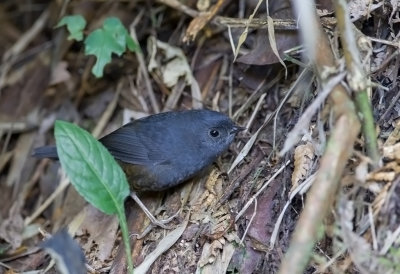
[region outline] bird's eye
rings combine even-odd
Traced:
[[[219,132],[218,130],[212,129],[209,131],[209,135],[212,137],[218,137],[220,133]]]

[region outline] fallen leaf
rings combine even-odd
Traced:
[[[306,178],[306,176],[310,173],[313,163],[313,159],[315,155],[315,152],[314,147],[311,142],[307,142],[306,144],[303,144],[296,147],[294,154],[294,170],[292,174],[292,186],[290,192],[291,193],[298,186],[300,181]]]
[[[57,64],[52,72],[49,85],[54,85],[68,81],[71,77],[71,75],[67,69],[68,63],[64,61],[62,61]]]
[[[1,221],[0,228],[0,238],[9,243],[13,249],[19,248],[22,242],[22,237],[24,226],[24,222],[20,212],[21,208],[22,202],[15,201],[10,209],[9,213],[8,218]]]
[[[171,87],[176,85],[182,76],[185,81],[185,83],[191,87],[193,108],[201,108],[202,104],[202,99],[199,86],[195,78],[194,77],[186,57],[181,49],[155,39],[155,37],[150,37],[148,40],[148,48],[150,59],[148,66],[148,71],[156,73],[160,75],[163,82],[166,86]]]

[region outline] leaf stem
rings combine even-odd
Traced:
[[[122,235],[123,240],[124,244],[128,267],[128,273],[134,273],[131,251],[130,242],[129,238],[128,227],[124,208],[122,208],[122,211],[118,211],[118,217],[120,224]]]
[[[365,138],[366,147],[368,156],[371,158],[374,169],[379,167],[380,156],[377,143],[376,131],[374,121],[371,104],[366,91],[362,90],[355,94],[355,100],[359,113],[360,119],[362,122],[362,126],[363,134]]]

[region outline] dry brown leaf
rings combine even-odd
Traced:
[[[223,246],[222,250],[222,254],[217,257],[212,265],[210,264],[205,265],[201,270],[201,273],[205,274],[224,273],[229,273],[228,271],[228,267],[232,257],[236,248],[234,244],[229,242]]]
[[[60,61],[55,67],[51,75],[50,81],[49,85],[55,85],[64,82],[68,81],[71,77],[71,75],[67,69],[68,64],[64,61]]]
[[[306,178],[306,177],[309,173],[312,167],[313,161],[312,161],[315,155],[315,151],[313,146],[311,142],[307,142],[306,144],[300,145],[295,149],[294,158],[294,170],[292,174],[292,186],[290,192],[291,192],[298,186],[300,181]]]
[[[378,214],[380,211],[386,200],[388,193],[389,190],[391,186],[391,184],[386,184],[381,191],[375,198],[372,204],[373,211],[374,215]]]
[[[231,226],[233,222],[233,219],[231,215],[227,206],[222,206],[212,216],[212,220],[211,227],[210,226],[211,233],[207,235],[211,238],[217,239],[223,236],[223,235]]]
[[[150,57],[148,65],[148,71],[153,72],[159,75],[163,82],[168,87],[172,87],[177,85],[180,78],[184,79],[185,84],[191,86],[192,100],[193,108],[197,109],[202,107],[202,101],[201,92],[196,79],[194,77],[187,59],[182,49],[170,45],[158,40],[154,37],[150,37],[148,40],[148,49]],[[171,94],[170,96],[175,96],[175,94]]]
[[[372,173],[367,176],[367,180],[372,181],[381,181],[390,182],[394,180],[396,176],[396,173],[392,171],[388,172],[380,172]]]
[[[82,247],[86,252],[86,254],[90,254],[91,265],[97,269],[102,267],[105,260],[109,259],[117,237],[118,233],[118,220],[116,216],[106,215],[93,207],[94,206],[88,205],[84,208],[85,214],[85,218],[76,235],[88,235],[88,239]]]
[[[214,208],[218,201],[218,197],[221,197],[223,193],[222,185],[223,181],[219,174],[221,174],[218,169],[214,168],[210,174],[206,183],[206,189],[203,193],[195,202],[192,208],[192,213],[190,217],[191,222],[200,223],[209,225],[207,237],[217,239],[223,236],[227,230],[232,226],[233,220],[231,215],[227,203],[217,208]]]
[[[184,222],[175,229],[167,234],[159,243],[155,250],[148,254],[145,259],[139,266],[135,268],[135,273],[143,274],[147,272],[153,263],[158,257],[172,246],[181,236],[185,230],[186,227],[188,223],[188,219],[187,218]]]
[[[383,148],[383,157],[393,160],[399,160],[400,158],[400,142],[393,145],[385,146]]]
[[[10,169],[7,176],[6,185],[11,186],[16,183],[19,183],[22,175],[22,170],[23,170],[27,160],[29,158],[35,134],[34,132],[28,132],[20,135],[17,142],[16,147],[14,151],[14,156],[12,160]]]
[[[191,21],[186,31],[185,35],[183,39],[183,42],[193,41],[197,35],[199,31],[203,29],[206,24],[214,17],[221,7],[225,0],[219,0],[216,4],[212,6],[208,12],[203,12],[198,15],[200,16],[198,16]]]
[[[277,44],[275,37],[275,33],[273,19],[269,16],[267,17],[268,25],[268,34],[269,40],[271,47],[272,50],[278,59],[279,61],[285,69],[285,77],[287,77],[287,68],[284,62],[281,58],[278,51]]]
[[[213,213],[214,208],[207,209],[203,207],[199,208],[197,206],[196,211],[192,209],[192,213],[190,218],[191,222],[209,224],[209,230],[208,237],[213,238],[218,238],[222,236],[231,226],[233,222],[232,216],[229,211],[228,205],[224,205],[220,207]]]
[[[21,201],[15,201],[9,211],[9,215],[7,219],[1,221],[0,228],[0,238],[9,243],[13,250],[21,246],[22,240],[22,236],[24,225],[23,219],[20,212],[22,203]]]
[[[207,264],[212,263],[215,261],[216,256],[218,256],[218,254],[223,247],[223,245],[220,240],[215,240],[211,243],[207,243],[204,245],[202,254],[200,259],[198,263],[199,266],[202,267]]]
[[[206,24],[211,20],[214,15],[210,12],[202,12],[195,18],[191,21],[188,27],[185,35],[183,39],[183,42],[193,41],[197,35],[199,31],[203,29]]]
[[[180,77],[184,77],[187,84],[191,83],[193,76],[189,65],[186,57],[181,48],[172,46],[167,43],[158,40],[154,37],[150,37],[148,40],[148,47],[150,58],[148,65],[148,72],[155,72],[160,74],[162,80],[167,87],[171,87],[176,85]]]
[[[208,274],[217,273],[227,273],[227,268],[235,250],[235,242],[238,244],[239,240],[236,234],[232,232],[226,235],[226,237],[215,240],[210,243],[206,243],[203,247],[202,253],[200,258],[197,264],[197,268],[196,273],[204,273]]]
[[[223,181],[220,177],[221,173],[217,168],[213,168],[205,184],[206,189],[199,198],[195,202],[192,208],[192,218],[198,213],[204,214],[207,209],[217,203],[217,197],[220,197],[222,194],[222,185]]]
[[[398,142],[400,141],[400,120],[397,120],[395,123],[395,127],[388,137],[384,144],[384,147],[386,147],[394,145]]]
[[[400,165],[396,161],[392,161],[392,162],[387,163],[381,168],[369,174],[368,175],[366,179],[368,180],[366,181],[383,181],[388,182],[393,181],[396,176],[400,173]]]
[[[298,37],[296,32],[283,32],[285,33],[276,32],[274,35],[275,37],[273,42],[276,44],[272,47],[269,36],[268,31],[264,29],[261,29],[256,31],[255,38],[254,47],[250,49],[249,53],[244,53],[236,60],[237,62],[252,65],[263,65],[274,64],[280,61],[272,48],[275,47],[278,52],[278,55],[281,56],[288,50],[294,48],[299,45]],[[259,68],[263,70],[263,67]],[[244,75],[247,75],[246,71]],[[311,81],[307,83],[312,83]]]
[[[218,169],[214,168],[213,169],[210,174],[206,182],[205,186],[208,191],[213,194],[216,195],[216,192],[214,188],[215,188],[220,175],[221,175],[221,173]]]
[[[258,2],[253,12],[249,17],[247,22],[246,23],[246,27],[242,34],[240,35],[238,43],[234,52],[234,62],[237,58],[239,53],[239,51],[242,45],[245,41],[247,37],[248,34],[249,24],[254,17],[262,2],[263,2],[262,0],[258,0]],[[231,40],[231,44],[233,45],[233,43]]]

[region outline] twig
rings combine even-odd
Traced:
[[[101,133],[104,129],[106,125],[109,121],[114,111],[117,106],[118,101],[122,88],[122,81],[120,81],[117,86],[116,92],[111,102],[110,102],[97,123],[96,127],[93,129],[92,134],[95,138],[99,138]]]
[[[144,78],[145,86],[146,86],[146,90],[148,93],[153,110],[156,114],[160,112],[160,108],[156,99],[151,83],[146,64],[141,51],[136,51],[135,53],[138,61],[139,63],[140,70]],[[137,37],[134,24],[133,22],[130,27],[130,33],[135,42],[136,40],[137,42]]]
[[[237,215],[235,219],[235,222],[239,221],[238,220],[244,213],[251,204],[265,189],[284,169],[290,162],[291,161],[287,161],[284,165],[274,173],[271,177],[251,198],[245,205],[242,209]]]
[[[18,41],[8,50],[5,53],[2,58],[2,63],[0,69],[0,94],[4,84],[5,78],[8,72],[17,59],[17,57],[29,44],[33,39],[37,37],[38,33],[44,28],[50,14],[50,10],[48,7],[40,16],[28,31],[22,35]]]
[[[280,226],[282,222],[284,215],[287,209],[291,203],[293,199],[298,193],[302,195],[308,190],[315,179],[315,173],[310,176],[302,183],[290,192],[289,199],[286,203],[276,221],[275,224],[270,240],[270,249],[272,250],[274,247],[279,231]]]
[[[372,240],[372,244],[374,251],[377,251],[378,249],[378,245],[376,232],[374,220],[373,213],[372,205],[371,207],[369,204],[368,209],[368,215],[371,231]]]
[[[248,98],[245,103],[243,103],[237,111],[233,114],[232,118],[233,120],[237,120],[239,116],[243,114],[261,95],[271,89],[274,85],[278,83],[281,78],[280,74],[279,73],[276,77],[271,80],[270,79],[266,85],[266,80],[261,81],[254,91],[252,91],[250,96]]]
[[[254,18],[250,20],[241,18],[234,18],[221,16],[217,16],[210,22],[220,25],[233,28],[243,28],[247,26],[250,28],[263,29],[268,29],[268,20],[261,18]],[[198,17],[200,14],[200,12],[189,7],[183,4],[177,0],[157,0],[157,2],[164,4],[170,7],[180,11],[187,15],[191,17]],[[291,19],[275,19],[274,17],[273,21],[274,25],[274,29],[279,30],[298,30],[298,21]],[[324,25],[336,25],[336,18],[330,17],[322,17],[321,20]]]
[[[313,116],[317,111],[323,103],[334,87],[338,85],[343,79],[346,73],[339,73],[339,74],[331,78],[325,85],[322,91],[320,91],[317,97],[307,108],[295,126],[290,132],[287,137],[284,145],[280,153],[281,156],[290,150],[297,142],[299,137],[303,132],[307,132],[310,123]],[[274,145],[275,143],[275,133],[274,135]],[[276,127],[276,123],[274,123],[274,128]],[[278,110],[281,108],[279,106]],[[282,101],[285,102],[285,100]]]
[[[258,137],[258,136],[265,127],[270,122],[271,118],[275,112],[274,112],[267,115],[263,123],[259,128],[251,137],[244,146],[233,162],[229,169],[227,173],[230,174],[235,167],[240,163],[249,152],[250,150],[253,146]]]
[[[180,11],[192,17],[194,17],[198,16],[199,12],[181,3],[180,1],[176,0],[157,0],[157,2],[164,4],[170,7]]]
[[[359,132],[360,126],[357,116],[355,112],[355,108],[346,91],[342,85],[336,85],[329,96],[332,105],[335,122],[331,130],[330,138],[327,143],[326,151],[321,159],[320,166],[315,181],[310,190],[303,211],[300,216],[299,220],[291,241],[290,246],[281,265],[279,273],[284,274],[289,274],[304,273],[306,267],[313,250],[315,244],[318,239],[318,232],[326,215],[328,214],[336,196],[341,176],[348,159],[352,152],[352,148]],[[316,14],[315,2],[310,1],[292,1],[296,9],[299,19],[303,38],[309,60],[314,64],[322,89],[329,80],[329,72],[335,71],[336,63],[330,45]]]
[[[344,56],[349,73],[348,78],[348,82],[350,87],[355,94],[355,100],[357,108],[358,108],[364,136],[367,150],[369,156],[372,160],[374,168],[379,167],[380,155],[378,149],[376,133],[371,104],[367,92],[370,81],[366,76],[361,63],[359,50],[358,50],[354,35],[353,24],[351,23],[346,1],[342,0],[334,0],[338,23],[337,25],[340,32],[340,36],[342,43]]]
[[[263,93],[259,99],[253,112],[251,116],[246,125],[246,128],[244,132],[247,133],[249,129],[252,125],[254,121],[255,117],[258,112],[260,108],[262,103],[263,103],[265,98],[267,94],[265,93]]]
[[[383,115],[380,118],[378,122],[382,122],[390,111],[392,111],[394,106],[399,102],[398,100],[400,99],[400,95],[399,91],[393,99],[392,99],[390,104],[387,108]]]
[[[63,192],[70,183],[69,179],[65,178],[64,178],[53,193],[44,201],[44,203],[39,206],[32,215],[26,218],[24,222],[24,225],[27,226],[41,214],[53,201],[59,194]]]
[[[240,244],[243,244],[243,242],[252,223],[257,213],[257,198],[255,198],[254,201],[254,211],[248,223],[246,228],[240,241]]]

